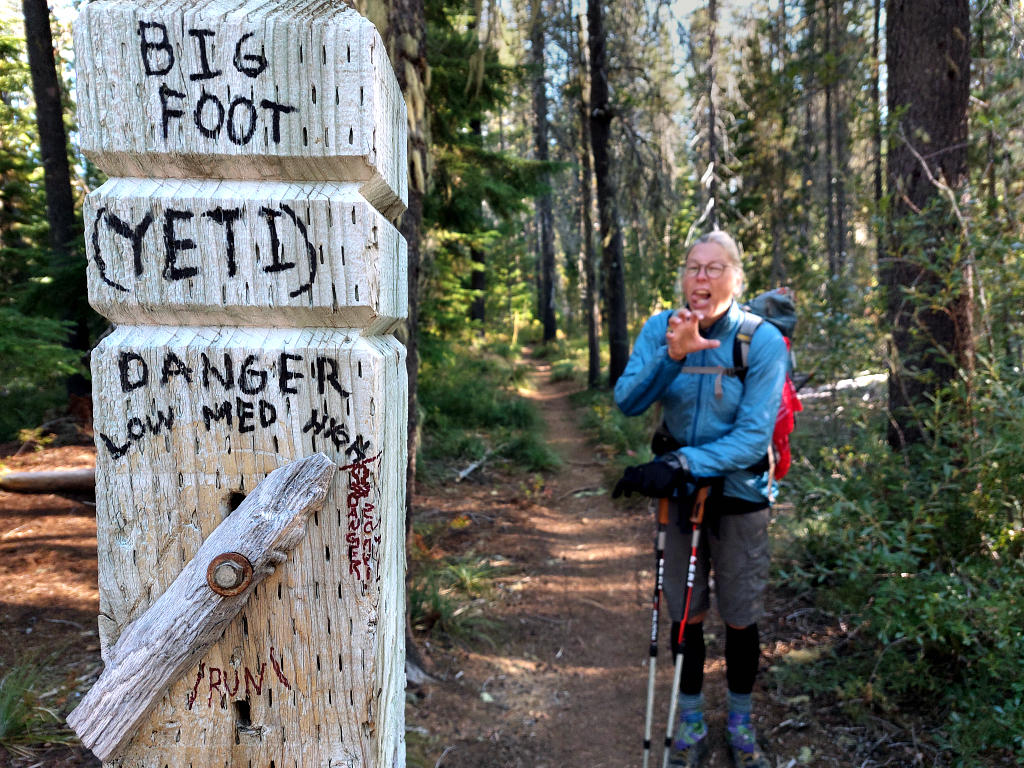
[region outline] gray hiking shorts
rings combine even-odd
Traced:
[[[757,511],[721,516],[715,525],[702,525],[699,539],[695,581],[690,608],[690,617],[709,611],[710,605],[709,575],[713,571],[719,613],[725,623],[742,628],[756,622],[764,613],[764,596],[769,566],[768,524],[770,519],[770,508]],[[682,622],[691,544],[692,525],[689,521],[690,510],[683,510],[683,525],[678,524],[680,515],[677,505],[672,503],[666,538],[663,596],[673,621]]]

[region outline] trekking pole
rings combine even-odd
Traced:
[[[643,750],[643,768],[649,768],[651,743],[656,661],[658,650],[658,630],[664,573],[664,551],[669,512],[669,502],[667,498],[658,499],[657,532],[655,548],[656,564],[656,575],[652,606],[652,617],[649,654],[649,672]]]
[[[701,526],[704,514],[705,503],[709,493],[709,485],[699,487],[690,520],[693,525],[691,535],[691,551],[687,576],[687,586],[683,618],[678,632],[677,647],[681,650],[675,657],[675,666],[664,747],[662,768],[667,768],[672,741],[677,702],[681,679],[683,656],[685,652],[684,641],[685,628],[688,621],[695,577]]]

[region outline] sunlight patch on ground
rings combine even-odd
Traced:
[[[605,544],[597,551],[587,545],[581,544],[569,548],[561,547],[553,549],[555,554],[567,561],[580,562],[589,562],[624,559],[636,556],[635,547],[626,545],[614,546]]]
[[[95,525],[90,517],[80,516],[63,515],[43,516],[5,532],[0,538],[0,575],[3,575],[5,586],[3,601],[10,606],[58,606],[90,611],[98,598],[95,570],[68,571],[63,565],[61,554],[63,550],[81,550],[95,552],[96,544]]]

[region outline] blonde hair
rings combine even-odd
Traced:
[[[697,245],[709,243],[719,246],[723,251],[729,264],[740,276],[734,291],[734,296],[738,298],[742,293],[745,283],[745,275],[742,262],[740,247],[733,237],[724,231],[716,229],[706,233],[693,242],[687,252],[687,257]]]

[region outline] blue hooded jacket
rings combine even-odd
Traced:
[[[678,449],[679,463],[699,478],[725,477],[724,496],[767,505],[771,490],[768,473],[754,474],[744,470],[763,458],[769,447],[777,416],[787,365],[787,349],[781,333],[767,321],[760,324],[750,343],[747,373],[744,382],[735,376],[721,376],[722,398],[715,397],[715,375],[680,372],[684,366],[734,366],[734,340],[745,315],[734,300],[725,314],[701,335],[721,342],[719,347],[690,354],[681,362],[669,358],[665,335],[673,309],[652,316],[641,329],[626,367],[615,386],[615,401],[625,415],[638,415],[660,400],[665,423],[674,438],[685,447]]]

